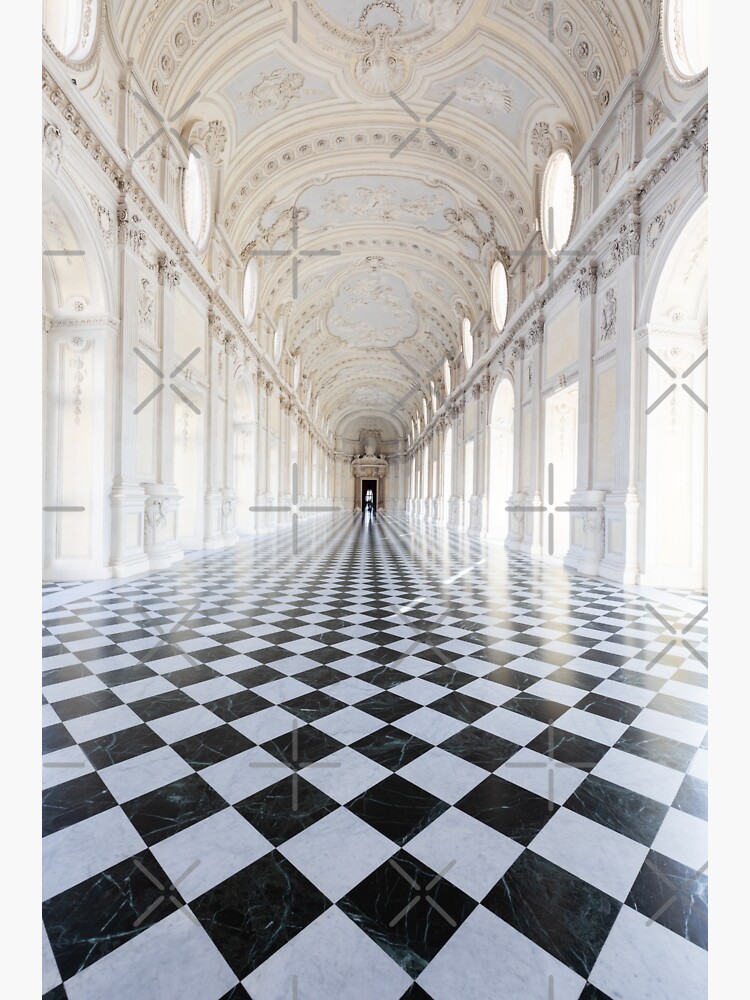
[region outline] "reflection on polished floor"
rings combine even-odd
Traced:
[[[445,532],[387,514],[302,522],[296,557],[288,528],[165,571],[80,596],[76,587],[46,595],[43,636],[45,997],[49,1000],[294,1000],[550,1000],[698,1000],[706,995],[706,617],[691,624],[692,651],[679,643],[664,654],[670,636],[653,610],[679,631],[693,621],[703,606],[675,595],[648,596]]]

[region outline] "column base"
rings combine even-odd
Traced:
[[[599,576],[602,560],[605,554],[605,516],[604,507],[606,496],[605,491],[581,491],[573,494],[569,502],[571,506],[583,506],[595,508],[590,511],[571,513],[571,544],[563,560],[565,566],[588,576]]]
[[[151,567],[144,545],[144,534],[146,491],[140,483],[121,483],[114,486],[110,496],[111,520],[111,575],[115,578],[122,578],[148,572]]]
[[[605,549],[599,572],[603,578],[627,585],[636,585],[639,581],[639,569],[637,559],[637,540],[638,518],[640,504],[638,495],[634,492],[610,493],[606,498],[604,506],[605,518]]]

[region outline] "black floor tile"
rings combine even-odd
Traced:
[[[420,756],[432,748],[432,744],[392,726],[388,725],[357,741],[351,745],[354,750],[358,752],[395,772]]]
[[[503,704],[503,708],[526,716],[551,725],[559,717],[569,710],[569,706],[545,699],[524,691]]]
[[[448,808],[448,804],[425,790],[397,775],[393,774],[348,803],[349,810],[399,845],[403,845],[433,821]]]
[[[98,770],[144,754],[166,745],[153,729],[146,724],[142,724],[89,740],[81,744],[81,748],[94,768]]]
[[[643,730],[631,727],[621,736],[615,744],[616,748],[686,773],[697,751],[695,747]]]
[[[292,769],[300,768],[319,761],[341,749],[345,746],[334,738],[311,725],[302,725],[263,744],[262,748]]]
[[[176,742],[172,744],[172,749],[178,753],[192,768],[198,770],[229,758],[252,748],[255,744],[231,726],[227,724]]]
[[[650,846],[656,836],[668,810],[667,806],[590,773],[566,801],[565,807],[646,846]]]
[[[541,734],[528,744],[529,749],[546,755],[563,764],[575,767],[581,770],[591,770],[604,756],[611,749],[607,746],[581,736],[551,726],[547,731]]]
[[[225,722],[238,721],[250,715],[271,707],[271,703],[254,692],[249,690],[229,695],[206,704],[206,708]]]
[[[60,719],[64,722],[110,708],[121,706],[122,702],[113,691],[106,689],[56,702],[54,706],[56,712]]]
[[[116,805],[116,801],[98,774],[94,772],[82,775],[44,790],[42,794],[42,831],[44,837],[96,815]]]
[[[162,894],[153,880],[167,887],[171,881],[149,850],[145,851],[80,883],[74,887],[44,902],[42,906],[43,921],[62,979],[66,980],[135,937],[168,915],[183,903],[178,890],[172,889],[169,894],[178,900],[177,905]],[[162,902],[154,907],[161,894]]]
[[[226,801],[196,773],[133,799],[121,807],[145,842],[150,846],[199,821],[227,807]]]
[[[454,691],[431,703],[430,708],[465,723],[473,723],[493,710],[495,706],[459,691]]]
[[[265,789],[235,804],[234,808],[275,846],[282,844],[321,818],[339,807],[338,803],[316,787],[305,780],[303,774],[294,774],[283,778]]]
[[[418,976],[476,906],[476,902],[405,851],[401,851],[378,868],[339,901],[338,906],[412,977]]]
[[[509,759],[520,749],[519,745],[489,733],[468,726],[439,745],[441,748],[490,771],[494,771]]]
[[[42,733],[42,751],[44,755],[67,747],[73,746],[77,743],[62,723],[58,723],[43,728]]]
[[[681,810],[701,819],[708,819],[708,786],[706,781],[687,774],[672,804],[674,808]]]
[[[292,713],[305,722],[309,723],[347,707],[344,703],[322,691],[315,691],[302,695],[284,704],[284,709]]]
[[[588,976],[622,906],[618,901],[532,851],[526,850],[516,861],[482,901],[486,907],[584,978]]]
[[[558,806],[523,788],[496,775],[490,775],[455,804],[457,808],[508,837],[527,846],[552,817]]]
[[[256,968],[315,919],[331,905],[327,898],[282,855],[273,851],[210,890],[192,902],[191,909],[213,942],[237,976],[243,978]]]
[[[649,918],[704,949],[708,947],[708,919],[707,914],[708,876],[654,851],[650,851],[626,899],[626,904]]]

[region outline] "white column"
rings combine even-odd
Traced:
[[[541,317],[533,321],[531,329],[526,341],[526,351],[531,367],[531,449],[530,506],[541,507],[545,499],[544,440],[544,425],[543,402],[541,391],[542,373],[542,361],[543,321]],[[535,512],[530,515],[531,536],[524,541],[532,555],[541,555],[543,534],[543,513]]]
[[[207,442],[205,458],[206,486],[204,505],[204,548],[211,549],[223,547],[224,541],[222,534],[222,489],[221,462],[224,446],[225,423],[221,416],[221,408],[219,402],[219,388],[220,378],[225,378],[224,365],[224,331],[220,321],[215,315],[210,315],[208,322],[208,345],[209,349],[208,368],[209,385],[207,398],[206,437]]]
[[[594,374],[593,357],[596,350],[597,276],[596,264],[590,263],[581,268],[575,284],[580,300],[579,321],[578,428],[577,447],[577,471],[576,490],[570,500],[573,507],[590,507],[592,510],[571,513],[571,543],[563,564],[588,575],[598,575],[603,554],[604,510],[605,492],[593,490],[594,404]]]
[[[633,236],[629,244],[631,253],[619,266],[616,285],[616,368],[614,485],[605,502],[606,527],[605,532],[606,549],[600,568],[601,576],[626,584],[635,584],[638,577],[638,528],[640,503],[636,486],[636,429],[638,397],[635,381],[635,313],[639,240]],[[630,233],[637,233],[638,225],[637,220],[632,220],[633,229]]]
[[[513,483],[509,506],[525,506],[522,478],[522,465],[524,442],[522,438],[523,394],[523,376],[524,372],[523,355],[523,341],[519,340],[515,342],[511,349],[506,363],[512,372],[514,400],[513,465]],[[508,514],[508,531],[506,539],[506,547],[519,550],[523,544],[525,519],[525,513],[513,511]]]
[[[111,496],[111,569],[116,578],[149,571],[149,562],[144,549],[145,490],[137,478],[137,416],[134,412],[138,406],[138,366],[143,364],[134,352],[138,344],[138,285],[142,267],[136,251],[143,233],[136,228],[130,206],[124,202],[118,210],[118,233],[120,244],[120,312],[121,328],[117,366],[119,378],[118,391],[119,404],[116,409],[114,478]]]

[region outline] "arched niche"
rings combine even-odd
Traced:
[[[705,199],[689,214],[685,211],[669,232],[668,246],[658,261],[650,290],[648,320],[640,330],[639,351],[641,429],[638,471],[638,491],[640,499],[640,582],[645,585],[705,591],[707,584],[707,568],[708,266],[708,205]]]
[[[513,385],[509,377],[502,377],[494,390],[490,411],[490,431],[488,494],[488,532],[491,537],[499,539],[507,536],[509,515],[506,510],[513,492],[514,433],[515,409],[515,402]]]
[[[106,206],[88,202],[70,178],[63,184],[64,171],[58,161],[54,171],[46,167],[43,178],[42,255],[44,393],[43,397],[43,577],[47,580],[96,579],[112,575],[110,543],[110,496],[115,468],[116,342],[118,327],[111,267],[107,255],[115,234],[116,221]],[[105,214],[111,223],[109,247],[105,242]],[[98,225],[93,211],[101,212]]]

